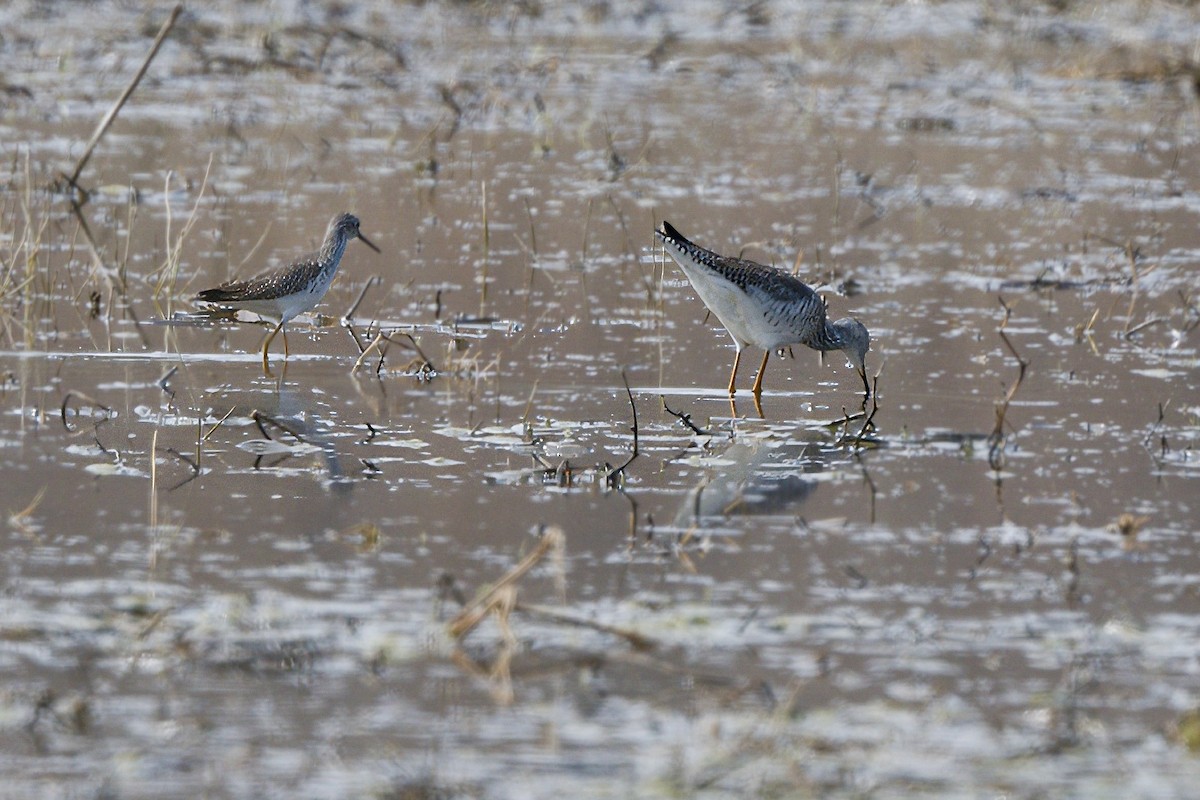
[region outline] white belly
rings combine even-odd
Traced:
[[[768,351],[800,340],[788,326],[777,324],[778,315],[764,313],[771,310],[760,305],[756,296],[748,294],[737,286],[709,273],[700,272],[689,265],[680,264],[696,291],[709,309],[714,313],[734,340],[739,349],[748,344]]]

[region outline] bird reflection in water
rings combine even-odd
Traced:
[[[828,458],[820,441],[803,442],[739,438],[717,460],[710,473],[691,490],[677,511],[674,520],[674,527],[681,530],[704,528],[729,517],[770,515],[788,512],[802,505],[817,487],[818,481],[812,476],[826,470]]]

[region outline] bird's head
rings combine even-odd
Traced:
[[[840,349],[844,352],[863,380],[866,393],[870,395],[870,385],[866,376],[865,357],[870,347],[870,335],[866,327],[856,319],[850,318],[841,318],[830,326],[836,331]]]
[[[360,231],[360,220],[351,213],[342,213],[335,217],[330,224],[327,240],[343,237],[347,240],[357,238],[377,253],[381,252],[378,247],[366,238]]]

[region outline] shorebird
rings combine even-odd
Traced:
[[[281,268],[251,279],[227,283],[200,292],[194,300],[226,308],[249,310],[271,319],[278,319],[279,323],[266,338],[262,349],[263,369],[268,371],[268,349],[274,337],[283,330],[286,359],[288,352],[285,325],[296,316],[313,308],[319,303],[331,285],[348,242],[356,237],[379,254],[379,248],[362,235],[358,218],[347,212],[332,218],[319,251],[301,257]]]
[[[866,376],[865,357],[871,343],[868,329],[856,319],[844,318],[831,323],[827,320],[824,300],[811,288],[788,273],[744,259],[723,256],[692,243],[664,220],[662,230],[655,231],[670,256],[682,269],[705,304],[717,317],[733,339],[737,348],[728,388],[731,398],[735,393],[736,374],[743,350],[750,344],[765,351],[752,391],[756,404],[761,394],[763,376],[771,351],[793,344],[802,344],[819,351],[842,350],[863,380],[866,398],[871,390]]]

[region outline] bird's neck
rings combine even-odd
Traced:
[[[826,319],[810,346],[821,351],[831,351],[841,349],[842,345],[842,339],[840,333],[836,327]]]
[[[334,236],[326,239],[321,248],[319,256],[322,264],[330,266],[336,265],[340,260],[346,247],[347,241],[345,237],[339,236]]]

